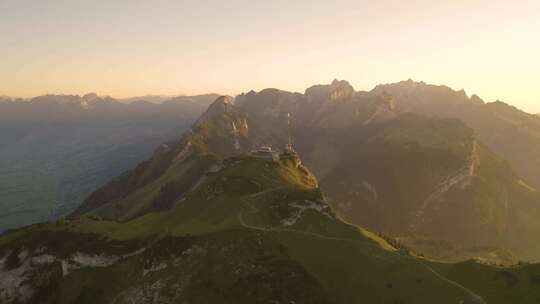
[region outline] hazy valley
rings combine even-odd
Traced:
[[[150,156],[156,146],[163,142],[174,139],[188,128],[217,96],[211,95],[205,96],[172,98],[159,105],[140,100],[127,105],[115,99],[89,94],[84,96],[51,95],[37,97],[30,100],[15,100],[4,98],[0,103],[0,208],[0,231],[42,221],[55,220],[72,212],[86,196],[115,176],[129,169]]]

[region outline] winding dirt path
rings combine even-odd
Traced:
[[[465,292],[471,298],[466,302],[462,301],[458,304],[465,304],[469,303],[474,304],[487,304],[482,297],[476,294],[469,289],[457,282],[453,281],[439,273],[428,265],[413,257],[401,255],[395,252],[389,251],[389,253],[403,257],[409,258],[423,267],[441,280]],[[310,232],[299,230],[284,228],[262,227],[251,225],[246,223],[241,213],[238,214],[238,219],[240,223],[244,228],[266,232],[287,232],[305,235],[321,239],[355,243],[359,242],[358,240],[342,238],[332,237]],[[278,189],[272,189],[263,192],[266,193],[271,192]],[[257,196],[263,194],[262,192],[256,194]],[[376,246],[375,244],[367,244],[369,245]]]

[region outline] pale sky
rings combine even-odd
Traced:
[[[153,94],[196,94],[213,92],[232,95],[253,89],[258,90],[269,87],[301,92],[310,85],[329,82],[335,78],[348,80],[357,90],[370,90],[377,84],[412,79],[434,84],[444,84],[456,89],[465,89],[469,95],[477,94],[487,101],[503,100],[530,112],[540,112],[540,1],[460,0],[445,1],[429,0],[326,0],[221,0],[168,1],[164,0],[0,0],[0,95],[27,97],[49,93],[83,94],[89,92],[120,97]]]

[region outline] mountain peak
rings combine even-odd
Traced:
[[[481,99],[478,95],[474,94],[470,97],[470,99],[471,103],[481,105],[485,103],[484,100]]]
[[[211,104],[210,105],[207,111],[219,110],[226,111],[231,107],[233,106],[234,99],[232,97],[228,96],[220,96]]]
[[[228,96],[219,96],[213,103],[212,102],[208,108],[207,112],[210,111],[228,111],[226,110],[233,106],[234,99],[232,97]]]
[[[305,95],[307,95],[315,99],[324,99],[328,98],[331,100],[339,100],[352,97],[355,93],[354,89],[347,81],[334,79],[330,85],[316,85],[306,89]]]
[[[330,98],[333,100],[348,98],[353,96],[355,92],[354,88],[350,85],[347,81],[343,80],[340,81],[336,79],[334,79],[334,80],[330,86],[331,90],[331,93]]]
[[[219,97],[215,100],[214,104],[217,103],[232,104],[234,100],[235,99],[230,96],[229,96],[224,95]]]
[[[80,103],[80,107],[85,110],[89,108],[90,107],[89,103],[98,98],[99,98],[97,94],[92,92],[93,93],[88,93],[84,95],[81,99]]]
[[[82,97],[83,101],[84,100],[90,101],[90,100],[98,98],[98,95],[96,93],[92,92],[90,93],[88,93],[83,96]]]
[[[228,116],[232,119],[231,123],[237,119],[239,119],[238,108],[234,104],[234,98],[227,96],[220,96],[210,105],[206,111],[199,119],[194,126],[198,126],[213,119],[224,115]]]
[[[352,87],[346,80],[339,80],[336,78],[335,78],[330,85],[332,87],[341,86],[339,85],[344,85]]]

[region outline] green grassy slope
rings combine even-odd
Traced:
[[[52,256],[50,263],[37,264],[23,275],[27,281],[21,283],[32,291],[28,299],[40,298],[46,303],[145,303],[153,299],[168,303],[176,302],[201,303],[267,303],[273,301],[303,303],[455,303],[472,300],[471,291],[455,285],[435,274],[423,261],[396,250],[383,240],[340,221],[326,203],[313,176],[305,168],[287,160],[276,164],[245,157],[227,159],[220,170],[209,174],[206,180],[169,210],[151,213],[123,223],[86,217],[49,224],[31,226],[0,238],[0,255],[4,264],[2,276],[28,266],[28,260]],[[92,263],[76,256],[101,258]],[[114,257],[122,257],[110,263],[102,262]],[[67,264],[68,274],[61,269]]]
[[[540,265],[537,264],[533,265],[528,264],[516,266],[508,268],[496,268],[476,263],[471,261],[455,264],[446,264],[432,263],[432,267],[445,276],[462,284],[470,287],[480,294],[485,299],[487,303],[499,304],[508,303],[538,303],[540,300]]]

